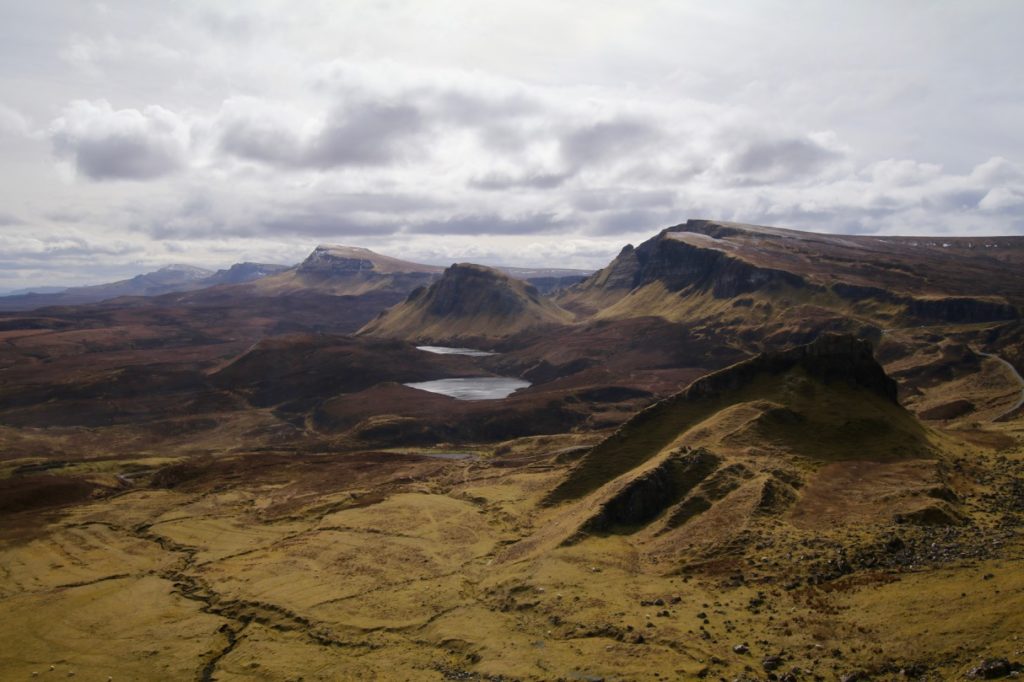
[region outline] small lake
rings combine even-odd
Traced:
[[[473,378],[453,378],[403,384],[408,387],[449,396],[461,400],[489,400],[505,398],[517,390],[531,386],[530,382],[515,378],[499,377],[475,377]]]
[[[477,357],[483,357],[496,355],[498,353],[468,348],[433,346],[417,346],[416,348],[419,350],[436,354],[449,355],[461,355]]]

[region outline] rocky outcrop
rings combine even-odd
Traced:
[[[383,255],[365,248],[335,245],[318,245],[298,267],[298,272],[307,274],[318,273],[346,274],[371,271],[381,274],[404,273],[421,273],[440,274],[443,267],[414,263]]]
[[[413,291],[405,302],[383,313],[359,332],[366,335],[426,341],[453,341],[457,339],[492,339],[504,337],[531,328],[569,323],[571,315],[540,294],[532,285],[512,278],[494,269],[474,264],[456,264],[447,269],[439,280],[428,287],[421,287]]]
[[[966,297],[944,297],[942,298],[916,298],[908,300],[906,310],[909,317],[924,321],[937,321],[955,323],[968,323],[1015,320],[1020,317],[1019,311],[1013,306],[1004,302]]]
[[[889,377],[874,358],[872,345],[867,341],[849,335],[833,334],[824,334],[812,343],[777,352],[763,353],[755,357],[701,378],[694,382],[683,393],[669,400],[691,400],[711,397],[739,389],[761,373],[780,374],[799,365],[810,376],[826,383],[841,382],[870,390],[893,403],[897,403],[897,383]]]
[[[806,285],[804,279],[796,274],[778,269],[759,267],[720,250],[695,246],[671,237],[672,231],[681,231],[679,227],[668,229],[634,249],[631,245],[627,245],[610,265],[594,274],[580,285],[580,289],[630,290],[657,282],[673,293],[685,290],[710,292],[716,298],[730,298],[769,287],[789,286],[799,288]]]
[[[687,493],[707,477],[720,464],[720,458],[705,449],[691,451],[680,451],[672,454],[657,466],[631,480],[600,506],[597,512],[580,527],[584,533],[605,533],[621,527],[630,527],[645,524],[685,497]]]

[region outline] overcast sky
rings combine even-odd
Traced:
[[[1024,2],[875,0],[745,2],[484,0],[175,1],[0,0],[0,288],[109,281],[177,261],[216,268],[241,260],[296,263],[319,242],[360,245],[422,262],[600,267],[622,247],[693,216],[833,232],[896,234],[1024,234]]]

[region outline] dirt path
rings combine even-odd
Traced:
[[[993,421],[997,421],[1009,416],[1021,407],[1024,403],[1024,378],[1012,364],[997,355],[980,351],[972,348],[973,351],[979,355],[996,360],[1005,366],[1016,380],[1021,388],[1021,394],[1016,403],[1008,410]]]

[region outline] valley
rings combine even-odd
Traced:
[[[1023,617],[1024,413],[1024,238],[914,238],[832,235],[704,220],[669,227],[590,274],[502,270],[466,263],[444,268],[410,263],[353,247],[318,246],[303,263],[255,279],[189,290],[0,313],[0,585],[3,680],[75,675],[78,679],[315,680],[950,680],[1021,666]]]

